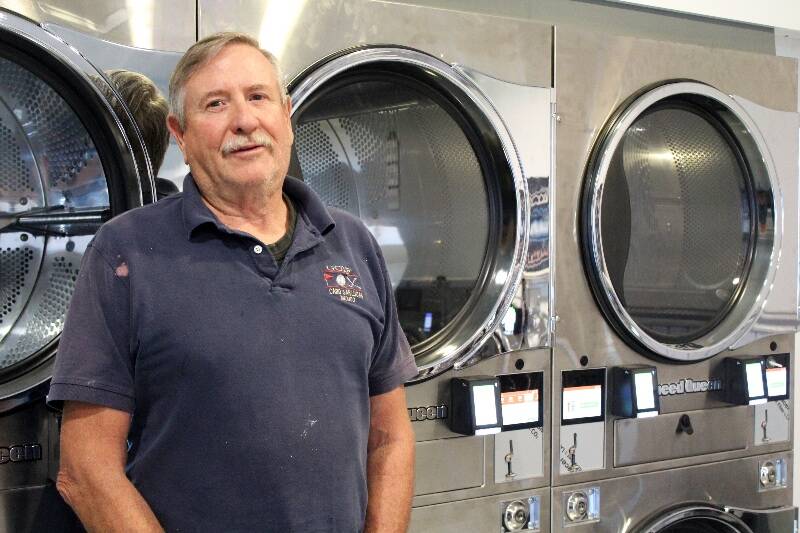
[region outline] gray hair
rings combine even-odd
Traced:
[[[169,84],[169,102],[171,114],[176,117],[181,128],[185,129],[185,86],[191,76],[200,68],[219,54],[226,46],[234,44],[242,44],[250,46],[260,51],[271,64],[275,72],[282,103],[285,103],[288,96],[278,60],[273,53],[261,48],[257,40],[248,34],[237,32],[219,32],[204,38],[191,46],[181,58],[172,74]]]

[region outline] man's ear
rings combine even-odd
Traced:
[[[290,144],[294,143],[294,132],[291,123],[292,103],[291,98],[288,94],[286,97],[285,107],[286,117],[289,122],[290,138]]]
[[[185,147],[184,140],[184,133],[180,126],[178,118],[174,114],[169,114],[167,118],[167,125],[168,129],[172,135],[175,139],[179,147],[183,154],[185,163],[188,164],[186,157]]]

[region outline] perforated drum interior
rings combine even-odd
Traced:
[[[0,149],[0,200],[4,217],[0,244],[0,370],[10,367],[37,353],[55,339],[61,330],[82,254],[89,238],[70,232],[76,214],[83,215],[82,223],[102,220],[103,212],[109,208],[108,192],[102,167],[94,144],[77,116],[53,88],[16,63],[0,58],[0,129],[2,133]]]
[[[130,114],[116,115],[103,95],[113,92],[101,74],[73,49],[38,26],[5,13],[0,31],[0,401],[47,381],[57,340],[63,325],[84,251],[100,225],[114,214],[152,199],[152,176],[146,164],[146,153]]]

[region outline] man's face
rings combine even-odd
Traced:
[[[182,132],[174,117],[170,117],[169,125],[200,188],[205,190],[209,187],[224,192],[239,188],[246,188],[265,181],[271,189],[278,189],[288,169],[293,138],[290,117],[291,106],[289,100],[282,104],[279,84],[273,66],[259,50],[245,44],[232,44],[227,46],[215,57],[196,71],[186,83],[184,101],[185,125]]]

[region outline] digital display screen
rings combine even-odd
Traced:
[[[427,312],[424,314],[423,331],[427,333],[431,332],[433,318],[433,314],[431,312]]]
[[[496,406],[495,386],[491,384],[486,385],[477,385],[472,388],[473,402],[473,410],[475,418],[475,427],[498,425]]]
[[[747,379],[748,394],[750,398],[757,398],[765,395],[764,390],[762,371],[762,365],[760,361],[752,361],[745,364],[746,375]]]
[[[563,390],[562,404],[563,408],[563,420],[602,417],[602,402],[603,388],[601,384],[593,385],[566,387]]]
[[[639,372],[634,374],[634,380],[636,395],[636,403],[638,411],[653,409],[655,408],[655,401],[653,377],[652,373],[648,371],[649,372]]]
[[[510,307],[506,312],[502,321],[502,327],[504,335],[512,335],[514,334],[517,318],[517,313],[515,307]]]
[[[503,422],[504,425],[524,424],[538,422],[539,414],[539,389],[529,390],[506,392],[501,392],[501,402]]]
[[[778,367],[774,368],[766,368],[766,376],[768,396],[773,397],[780,396],[784,396],[788,394],[787,387],[787,368],[783,367]]]

